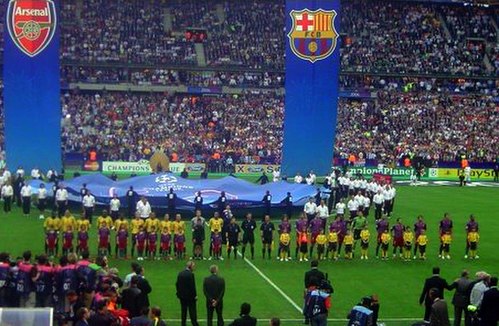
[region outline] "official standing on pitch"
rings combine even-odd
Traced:
[[[130,186],[129,190],[126,192],[127,212],[128,218],[131,219],[135,216],[136,210],[137,193],[134,191],[133,186]]]
[[[223,313],[223,299],[225,292],[225,282],[223,278],[218,276],[218,272],[219,270],[217,265],[210,266],[210,271],[211,275],[205,278],[203,284],[203,291],[206,298],[207,316],[207,326],[213,326],[213,312],[216,311],[217,317],[217,326],[224,326]]]
[[[425,303],[425,308],[424,321],[429,322],[432,306],[436,297],[430,297],[430,289],[438,289],[439,293],[437,298],[443,299],[443,295],[444,289],[449,289],[449,286],[446,280],[440,277],[440,267],[434,267],[432,271],[433,271],[433,275],[431,277],[426,279],[422,292],[420,296],[419,303],[421,304]]]
[[[92,225],[93,214],[95,205],[95,198],[88,189],[85,195],[82,200],[84,216]]]
[[[32,189],[30,185],[26,182],[25,182],[20,191],[22,204],[23,212],[24,216],[29,216],[30,213],[31,203]]]
[[[308,293],[320,285],[321,282],[326,278],[324,273],[317,268],[319,264],[318,260],[312,260],[311,263],[311,269],[305,273],[304,280],[304,297],[306,298]],[[309,325],[309,320],[306,315],[305,318],[305,323]]]
[[[180,272],[178,275],[176,283],[176,293],[177,297],[180,301],[181,307],[181,325],[186,326],[187,310],[189,310],[190,319],[193,326],[198,326],[197,317],[197,295],[195,282],[195,278],[193,273],[195,266],[194,261],[188,261],[186,265],[186,269]]]

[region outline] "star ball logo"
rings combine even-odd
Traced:
[[[7,19],[7,27],[11,38],[17,47],[28,56],[33,57],[42,52],[50,43],[55,33],[57,20],[55,6],[52,0],[10,0],[8,7],[6,21]]]
[[[301,10],[292,10],[290,14],[292,21],[292,26],[288,36],[291,49],[295,55],[304,60],[308,60],[312,63],[325,59],[333,53],[337,44],[338,34],[335,28],[334,23],[337,14],[335,10],[327,10],[319,9],[314,11],[307,9]]]

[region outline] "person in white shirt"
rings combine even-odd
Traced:
[[[11,210],[13,194],[14,193],[12,185],[11,186],[10,182],[7,182],[2,188],[1,195],[4,201],[4,211],[5,213],[9,213]]]
[[[382,188],[381,190],[380,188],[377,193],[373,196],[373,202],[375,206],[375,219],[377,220],[381,219],[383,212],[384,197]]]
[[[31,203],[32,190],[30,185],[25,182],[20,191],[21,196],[22,206],[24,216],[29,216],[30,213]]]
[[[392,187],[388,184],[385,188],[383,192],[384,200],[384,211],[387,216],[390,216],[392,212],[393,208],[394,192]]]
[[[25,175],[25,172],[22,166],[19,166],[16,172],[16,175],[21,176],[23,179]]]
[[[410,178],[410,186],[417,186],[417,177],[415,172],[414,169],[411,173]]]
[[[354,179],[352,182],[354,193],[357,194],[360,190],[361,183],[360,179]]]
[[[341,217],[344,216],[345,212],[346,204],[345,205],[344,200],[343,198],[335,205],[336,213],[337,217]]]
[[[46,208],[47,202],[47,189],[45,188],[45,184],[41,183],[39,186],[37,197],[37,205],[40,212],[39,219],[44,219],[44,213]]]
[[[313,197],[310,197],[308,202],[304,205],[304,211],[307,217],[308,224],[310,224],[311,221],[315,216],[317,212],[317,206],[315,202]]]
[[[348,195],[353,197],[354,196],[356,192],[355,191],[355,183],[353,178],[350,178],[347,184],[348,184]]]
[[[347,206],[350,213],[350,220],[353,220],[357,215],[358,207],[358,203],[352,196],[351,199],[347,202]]]
[[[11,177],[11,172],[9,170],[5,169],[2,176],[3,176],[4,181],[5,183],[9,181],[10,181]]]
[[[119,212],[121,205],[121,203],[118,197],[117,198],[117,194],[114,194],[113,197],[110,202],[110,215],[114,222],[119,216]]]
[[[469,165],[464,168],[465,183],[463,184],[467,185],[466,184],[471,182],[471,167]]]
[[[37,167],[36,167],[32,169],[31,174],[32,179],[42,179],[42,175],[40,171]]]
[[[364,209],[364,197],[361,192],[360,189],[355,196],[354,199],[355,200],[356,200],[358,204],[358,211],[363,211]]]
[[[276,170],[275,169],[272,173],[273,177],[273,182],[278,182],[280,179],[280,171]]]
[[[312,171],[311,170],[309,174],[306,178],[306,183],[309,185],[314,185],[316,181],[316,176],[314,172]]]
[[[294,182],[299,184],[303,182],[303,177],[299,174],[301,173],[297,173],[297,174],[294,178]]]
[[[68,193],[64,186],[65,185],[60,185],[58,189],[56,190],[55,195],[56,201],[56,205],[58,209],[58,215],[60,219],[64,214],[67,208],[68,200]]]
[[[88,220],[90,224],[92,224],[93,214],[95,206],[95,198],[90,191],[90,190],[87,189],[86,194],[83,198],[82,201],[83,206],[84,218]]]
[[[316,208],[317,213],[321,219],[322,221],[322,227],[325,231],[326,228],[327,222],[327,220],[329,216],[329,211],[328,207],[325,203],[325,200],[321,200],[320,205]]]
[[[368,196],[364,196],[363,199],[363,205],[362,205],[364,209],[363,212],[365,217],[367,218],[369,214],[371,201]]]
[[[148,218],[151,213],[151,207],[147,199],[143,196],[138,202],[136,206],[136,209],[139,214],[140,218],[144,219],[144,220]]]

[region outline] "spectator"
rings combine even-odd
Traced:
[[[141,296],[141,290],[137,286],[140,278],[136,275],[131,278],[130,286],[122,291],[121,298],[121,302],[122,308],[128,311],[130,318],[133,318],[139,316],[142,309],[145,306],[141,299],[143,299],[143,296]]]
[[[147,307],[143,307],[141,310],[140,316],[135,317],[131,318],[130,325],[131,326],[150,326],[151,321],[149,318],[149,308]]]
[[[235,319],[230,325],[231,326],[255,326],[257,323],[257,319],[254,317],[250,316],[251,309],[251,305],[248,303],[243,303],[241,306],[240,311],[239,318]]]
[[[442,293],[441,289],[435,288],[430,288],[428,296],[432,302],[430,318],[429,323],[430,326],[450,326],[450,323],[448,315],[448,310],[446,301],[442,297]]]

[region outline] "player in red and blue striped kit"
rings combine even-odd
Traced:
[[[110,249],[109,251],[110,245],[110,229],[106,226],[108,225],[104,225],[99,228],[98,233],[98,254],[101,256],[106,256],[110,254]]]
[[[157,244],[158,236],[156,232],[156,228],[154,227],[152,227],[149,233],[147,239],[148,237],[147,243],[148,241],[147,248],[147,254],[150,259],[155,259],[156,255],[157,248]]]
[[[68,253],[73,252],[73,242],[74,236],[73,232],[72,227],[68,227],[68,228],[63,234],[63,240],[62,251],[63,255],[67,255]]]
[[[221,234],[220,234],[217,229],[211,236],[211,241],[212,251],[214,259],[221,259],[221,249],[223,240]]]
[[[117,257],[120,258],[125,258],[126,260],[127,254],[128,233],[128,232],[125,225],[121,225],[119,230],[118,231],[116,237],[117,251]]]

